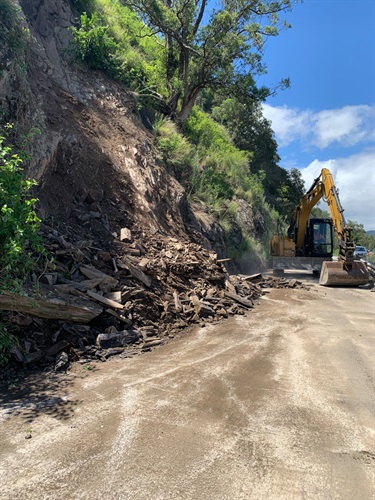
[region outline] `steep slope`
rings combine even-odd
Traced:
[[[24,133],[32,134],[31,160],[27,172],[40,182],[35,194],[40,200],[39,212],[43,219],[53,218],[56,224],[64,224],[66,233],[81,239],[87,232],[102,243],[111,239],[124,225],[148,233],[158,232],[181,237],[193,237],[185,222],[199,230],[200,226],[188,206],[183,188],[165,169],[159,162],[152,145],[152,137],[143,125],[136,111],[136,98],[122,87],[98,73],[88,71],[73,64],[69,57],[68,51],[71,34],[68,28],[75,23],[69,2],[62,0],[33,1],[21,0],[20,5],[25,18],[24,22],[30,32],[30,41],[26,59],[26,69],[20,70],[16,57],[8,62],[0,80],[0,101],[4,117],[17,123],[18,142]],[[218,248],[223,247],[222,238],[219,228],[215,227],[215,238]],[[200,237],[200,241],[210,247],[209,241]],[[96,215],[87,219],[90,212]],[[205,232],[211,232],[210,228],[205,227]]]

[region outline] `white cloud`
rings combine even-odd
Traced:
[[[314,115],[315,127],[312,132],[315,137],[315,143],[321,150],[333,143],[337,142],[344,146],[351,146],[372,139],[374,131],[375,108],[365,105],[360,106],[346,106],[337,110],[326,110],[319,112]]]
[[[340,200],[344,209],[344,215],[346,219],[358,222],[364,225],[366,230],[375,229],[375,151],[370,149],[348,157],[325,161],[319,161],[317,158],[301,171],[307,190],[312,184],[314,179],[318,177],[322,168],[328,168],[331,172],[333,176],[335,184],[339,191]],[[327,210],[327,205],[323,202],[320,207]]]
[[[272,122],[272,128],[275,133],[278,142],[280,146],[286,146],[296,140],[309,135],[311,128],[311,112],[307,111],[302,111],[286,107],[274,107],[264,104],[263,107],[263,115]]]
[[[273,107],[264,103],[263,108],[263,115],[270,120],[278,142],[281,147],[286,146],[295,141],[300,141],[304,144],[323,149],[331,145],[340,145],[344,147],[348,147],[374,140],[375,126],[375,106],[362,105],[354,106],[345,106],[339,109],[325,110],[317,112],[309,110],[302,110],[286,107]]]

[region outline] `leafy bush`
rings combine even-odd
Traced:
[[[90,17],[85,13],[80,17],[81,25],[79,29],[73,27],[73,41],[75,48],[75,53],[78,59],[85,61],[93,69],[98,69],[107,72],[110,76],[114,77],[118,76],[120,69],[119,61],[116,59],[117,45],[113,38],[108,34],[108,26],[103,25],[99,16],[96,12]]]
[[[217,169],[213,166],[209,166],[199,173],[196,173],[194,186],[196,194],[202,198],[211,205],[214,205],[216,201],[220,199],[231,200],[234,195],[234,190],[230,183],[226,173]]]
[[[90,15],[85,12],[80,16],[80,28],[72,28],[73,36],[73,47],[76,58],[86,63],[93,69],[97,69],[102,71],[112,78],[135,90],[140,92],[140,98],[145,101],[156,95],[155,88],[158,93],[165,91],[165,72],[163,64],[163,57],[164,47],[153,38],[148,35],[149,31],[135,14],[129,9],[114,0],[91,0],[90,5],[95,11]]]
[[[32,252],[43,253],[43,248],[38,232],[40,220],[37,216],[34,209],[37,200],[28,194],[35,181],[24,178],[21,166],[22,161],[18,154],[14,154],[11,147],[5,145],[5,138],[0,135],[0,279],[0,290],[14,289],[16,284],[23,281],[33,265]]]

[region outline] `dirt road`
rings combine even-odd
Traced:
[[[16,382],[11,397],[0,396],[0,499],[83,499],[87,500],[156,499],[222,500],[227,499],[375,499],[375,293],[365,290],[331,289],[314,286],[309,290],[272,290],[248,316],[229,320],[223,324],[199,329],[138,358],[111,361],[90,369],[80,366],[67,375],[29,381],[30,394],[25,399]]]

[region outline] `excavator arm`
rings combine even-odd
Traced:
[[[332,218],[333,225],[338,236],[339,242],[339,258],[343,263],[344,266],[349,268],[353,265],[354,259],[354,253],[355,245],[352,239],[352,228],[348,227],[346,224],[345,218],[343,214],[344,210],[339,199],[338,191],[334,184],[333,177],[328,169],[322,169],[321,176],[321,181],[324,188],[324,196]]]

